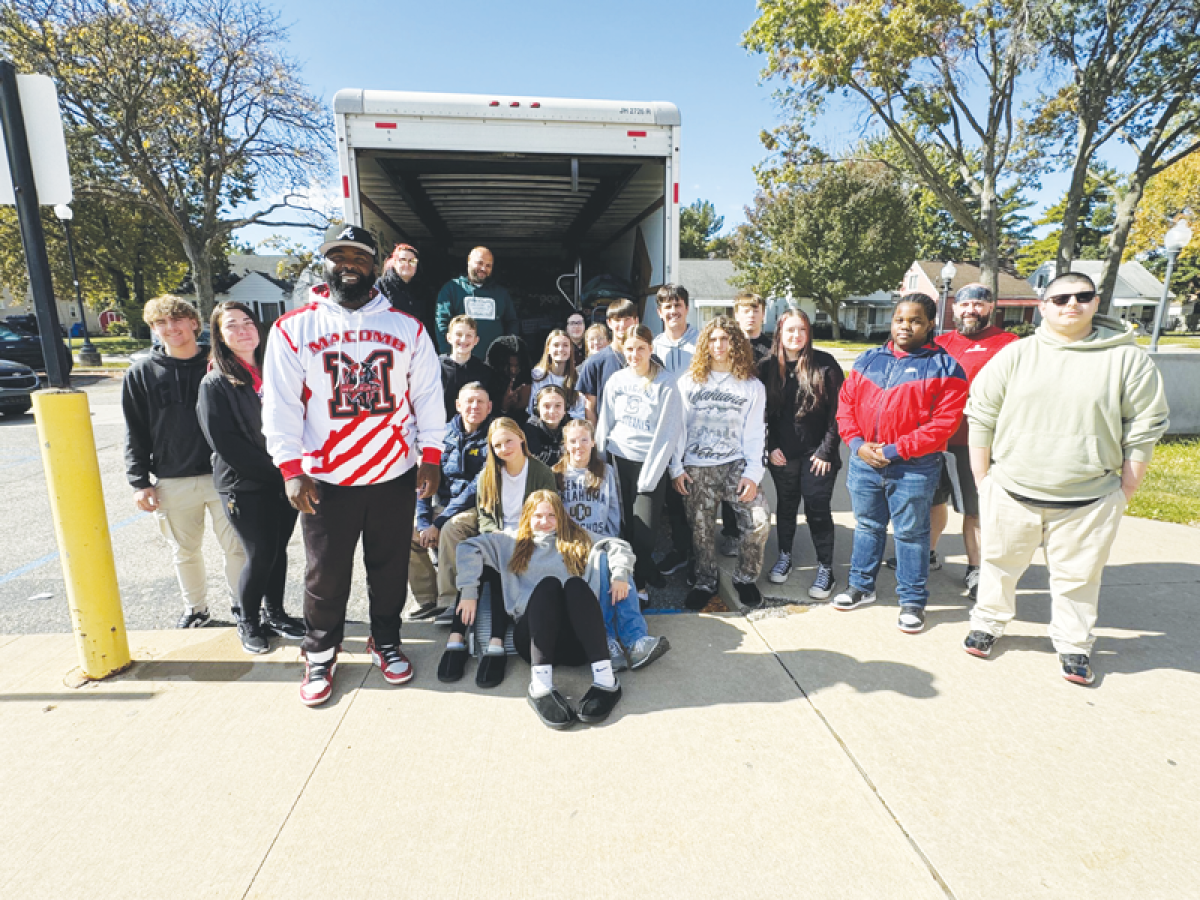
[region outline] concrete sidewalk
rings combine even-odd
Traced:
[[[1195,612],[1200,593],[1194,529],[1126,518],[1106,577],[1092,689],[1066,684],[1046,636],[1045,570],[1035,567],[1023,583],[1020,619],[987,661],[961,652],[968,602],[954,593],[961,566],[937,574],[927,632],[910,637],[895,629],[895,607],[885,602],[850,613],[800,605],[742,614],[651,616],[651,631],[669,635],[673,650],[649,669],[622,675],[626,695],[608,724],[558,733],[542,727],[523,699],[529,670],[516,659],[498,691],[477,690],[471,675],[455,688],[438,684],[434,674],[444,632],[431,625],[405,625],[405,643],[419,674],[408,687],[390,688],[367,662],[362,627],[348,641],[331,703],[311,711],[296,699],[302,669],[295,643],[253,660],[242,652],[232,629],[131,634],[136,666],[108,682],[72,688],[75,649],[70,635],[0,637],[0,783],[8,835],[0,861],[0,890],[12,898],[529,898],[596,897],[1178,898],[1196,896],[1200,801],[1200,669]],[[577,700],[587,687],[584,671],[565,670],[559,684]],[[786,588],[799,596],[809,581],[800,572]]]

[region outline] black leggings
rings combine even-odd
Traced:
[[[287,572],[287,547],[295,526],[298,513],[288,502],[282,491],[228,491],[220,494],[225,515],[238,535],[248,557],[239,579],[237,605],[246,621],[258,622],[264,600],[269,611],[282,611]]]
[[[634,576],[638,585],[643,586],[657,577],[657,567],[653,558],[660,515],[662,510],[668,477],[665,472],[651,493],[640,493],[637,487],[642,468],[642,462],[630,460],[613,454],[612,461],[616,467],[621,494],[623,529],[636,557]],[[690,543],[690,528],[687,533]]]
[[[536,586],[528,602],[525,613],[516,623],[514,638],[517,652],[532,665],[584,665],[609,659],[605,627],[597,596],[581,577],[571,577],[565,584],[553,577],[546,577]]]
[[[506,610],[500,577],[496,570],[488,566],[484,566],[479,590],[481,595],[484,583],[490,586],[488,605],[490,610],[490,637],[504,641],[510,620]],[[457,605],[450,633],[467,635],[473,626],[464,625]],[[479,604],[475,612],[478,616]]]
[[[785,466],[769,465],[777,494],[777,533],[780,552],[791,553],[797,526],[797,516],[802,498],[808,528],[819,564],[831,566],[833,561],[835,531],[831,508],[831,501],[838,470],[833,467],[825,476],[812,473],[811,452],[807,450],[797,458],[788,460]]]

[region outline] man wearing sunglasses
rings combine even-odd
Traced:
[[[1015,588],[1039,544],[1044,546],[1051,597],[1050,637],[1058,654],[1064,679],[1086,685],[1095,679],[1090,662],[1101,577],[1123,510],[1144,476],[1156,443],[1168,427],[1168,410],[1161,377],[1151,358],[1135,344],[1132,329],[1097,313],[1095,285],[1087,276],[1070,272],[1049,283],[1040,306],[1043,321],[1033,336],[1003,348],[975,379],[967,406],[971,467],[979,488],[981,521],[981,566],[978,593],[964,650],[984,658],[1015,615]]]

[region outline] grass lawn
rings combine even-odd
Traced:
[[[101,354],[127,354],[150,345],[150,341],[133,338],[126,336],[116,336],[112,337],[92,337],[91,342]],[[81,339],[73,339],[73,349],[78,350],[81,344]]]
[[[1165,438],[1157,447],[1146,478],[1126,510],[1127,514],[1150,519],[1200,527],[1200,438]]]
[[[1178,349],[1182,348],[1193,349],[1200,349],[1200,335],[1194,334],[1165,334],[1160,336],[1159,345],[1160,349]],[[1152,339],[1148,335],[1136,339],[1139,346],[1149,347]]]

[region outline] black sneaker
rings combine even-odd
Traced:
[[[211,617],[209,611],[184,612],[178,621],[176,627],[180,629],[206,627],[211,621]]]
[[[675,574],[684,568],[688,562],[687,558],[674,550],[670,550],[657,566],[659,573],[664,576]]]
[[[763,597],[755,582],[734,582],[734,588],[738,595],[739,602],[744,606],[753,609],[763,606]]]
[[[1063,677],[1070,682],[1083,685],[1091,685],[1094,680],[1094,673],[1090,665],[1089,655],[1083,654],[1059,654]]]
[[[849,588],[835,597],[832,604],[834,608],[840,611],[848,611],[866,605],[876,602],[876,593],[863,591],[853,587]]]
[[[569,703],[556,689],[552,689],[548,694],[535,698],[527,693],[527,700],[543,723],[550,728],[563,729],[570,727],[578,718]]]
[[[929,555],[929,571],[941,570],[942,564],[937,554],[936,550],[931,549]],[[886,558],[883,564],[890,569],[896,569],[897,565],[897,558],[894,556]]]
[[[251,654],[263,654],[269,652],[270,648],[266,634],[266,630],[260,622],[239,619],[237,626],[237,632],[244,651]]]
[[[717,593],[716,587],[712,588],[696,587],[689,592],[685,599],[685,605],[687,609],[699,611],[707,607]]]
[[[925,612],[923,608],[913,605],[906,605],[901,607],[901,611],[898,618],[897,627],[903,632],[910,634],[917,634],[923,630],[925,622]]]
[[[306,636],[306,628],[304,622],[299,619],[288,615],[282,610],[263,610],[262,617],[262,624],[266,631],[280,637],[294,639],[300,639]]]
[[[982,658],[988,657],[997,638],[989,633],[979,630],[972,630],[967,636],[963,644],[963,649],[971,655]]]
[[[808,592],[809,598],[823,600],[829,598],[836,584],[836,580],[830,566],[819,565],[815,579]]]

